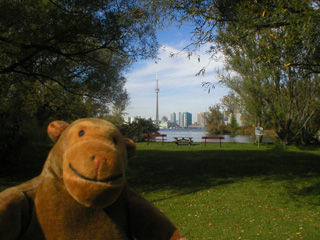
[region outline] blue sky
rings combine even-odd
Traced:
[[[159,52],[159,60],[157,64],[152,60],[136,62],[126,75],[127,81],[126,88],[130,95],[130,104],[126,111],[130,117],[155,118],[156,95],[154,91],[156,84],[156,72],[158,72],[159,88],[159,117],[166,116],[169,118],[172,112],[191,112],[193,117],[192,121],[195,122],[197,113],[208,111],[209,107],[219,102],[222,97],[227,94],[228,90],[216,84],[218,81],[217,74],[217,70],[222,68],[223,64],[222,60],[209,62],[209,56],[201,53],[194,56],[189,59],[184,51],[175,57],[170,57],[170,53],[176,53],[180,51],[190,42],[191,34],[190,35],[191,27],[180,28],[173,26],[167,30],[158,32],[158,41],[162,46]],[[208,94],[207,90],[202,86],[202,82],[211,82],[215,84],[215,88]],[[205,75],[196,76],[197,72],[207,65]],[[198,55],[200,55],[200,62],[198,62]],[[203,52],[205,51],[205,47],[203,47]]]

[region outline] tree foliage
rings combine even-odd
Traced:
[[[222,134],[226,132],[226,126],[225,126],[223,121],[224,119],[223,115],[220,111],[220,106],[217,104],[209,108],[209,112],[206,121],[207,119],[207,123],[206,130],[211,134]]]
[[[314,138],[315,134],[319,129],[319,124],[313,124],[320,120],[315,118],[318,110],[320,89],[319,79],[316,56],[316,47],[320,39],[311,46],[306,38],[307,33],[300,35],[306,31],[312,35],[311,22],[302,24],[300,17],[306,21],[306,15],[313,19],[320,16],[314,15],[314,10],[310,2],[292,1],[288,2],[284,1],[274,5],[270,10],[269,3],[255,4],[251,5],[243,4],[237,13],[238,18],[247,19],[243,24],[235,23],[229,23],[225,28],[220,30],[217,40],[227,58],[228,68],[237,74],[236,76],[228,75],[223,77],[223,83],[238,93],[242,98],[248,111],[262,122],[270,124],[275,128],[281,141],[288,144],[309,144]],[[252,23],[255,27],[259,24],[260,28],[252,33],[248,32],[252,28]],[[275,20],[279,21],[277,25],[271,24]],[[273,11],[277,12],[276,19]],[[264,9],[260,16],[260,9]],[[312,51],[314,55],[307,52]]]
[[[58,1],[54,0],[2,0],[0,4],[0,107],[1,121],[0,128],[1,134],[0,151],[1,155],[9,153],[21,146],[27,136],[25,125],[38,125],[42,127],[51,120],[58,119],[71,121],[77,118],[90,116],[103,117],[109,114],[111,107],[121,104],[125,106],[128,102],[129,96],[124,87],[125,81],[124,72],[136,59],[154,57],[157,51],[158,45],[156,41],[154,26],[148,13],[142,9],[140,1],[126,0],[109,1],[67,0]]]
[[[0,69],[0,74],[3,80],[15,82],[23,77],[23,81],[37,81],[46,87],[50,89],[53,84],[60,85],[61,91],[54,90],[56,94],[63,92],[76,94],[107,102],[115,100],[119,91],[114,91],[113,82],[123,81],[121,72],[133,61],[140,57],[145,58],[154,56],[157,50],[157,46],[154,33],[154,29],[146,19],[146,14],[139,12],[139,5],[133,1],[128,0],[118,1],[82,1],[78,0],[52,1],[35,0],[27,1],[5,1],[0,2],[0,20],[1,24],[0,39],[0,52],[1,56]]]
[[[234,114],[236,112],[242,111],[241,110],[241,98],[233,91],[231,91],[220,100],[221,104],[221,106],[226,112]]]
[[[158,132],[159,128],[153,123],[151,119],[147,120],[148,119],[138,118],[133,122],[128,124],[124,123],[120,126],[120,130],[124,136],[132,139],[137,142],[141,142],[145,140],[144,134],[155,134]]]
[[[138,57],[148,57],[153,56],[157,50],[153,27],[146,21],[147,17],[144,12],[140,12],[139,4],[134,1],[127,0],[117,1],[73,1],[69,0],[59,1],[45,1],[41,0],[19,1],[3,0],[0,6],[1,36],[0,41],[1,57],[0,74],[9,73],[16,73],[41,78],[46,77],[65,86],[71,91],[75,80],[81,80],[89,75],[101,61],[110,63],[118,56],[134,61]],[[64,83],[62,79],[70,81]]]
[[[240,128],[238,124],[236,119],[235,114],[231,114],[231,119],[229,128],[230,128],[232,134],[235,134],[238,129]]]
[[[285,63],[307,70],[313,73],[319,73],[320,69],[319,59],[320,55],[319,30],[319,12],[320,4],[319,0],[270,0],[266,1],[248,0],[181,0],[177,1],[167,0],[154,0],[150,5],[159,22],[166,23],[176,21],[182,24],[187,23],[193,27],[191,43],[184,48],[192,54],[205,45],[210,47],[206,51],[213,56],[223,47],[219,44],[225,37],[228,44],[236,44],[247,41],[249,39],[254,39],[256,34],[265,31],[268,36],[272,37],[274,31],[282,31],[282,40],[287,46],[288,52],[292,48],[295,52],[291,59]],[[261,58],[267,61],[272,61],[274,56],[279,56],[280,52],[275,49],[265,48],[265,51]],[[258,47],[267,47],[268,42],[265,38]],[[223,33],[233,33],[231,34],[223,35]],[[298,47],[300,52],[295,51]]]

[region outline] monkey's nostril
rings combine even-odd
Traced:
[[[95,156],[92,156],[91,159],[93,162],[95,160]]]

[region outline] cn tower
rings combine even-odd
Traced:
[[[159,91],[158,82],[158,72],[156,72],[156,86],[155,90],[156,96],[156,126],[159,126],[159,115],[158,100],[158,94],[160,90]]]

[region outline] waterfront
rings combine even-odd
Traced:
[[[167,135],[166,140],[168,142],[172,142],[174,137],[192,137],[194,142],[203,142],[202,137],[210,134],[204,129],[160,129],[159,132],[161,134],[165,134]],[[252,143],[256,140],[255,136],[237,135],[233,136],[229,135],[218,135],[226,138],[222,141],[225,142],[229,142],[248,143]],[[264,137],[262,142],[273,142],[275,138],[272,138]]]

